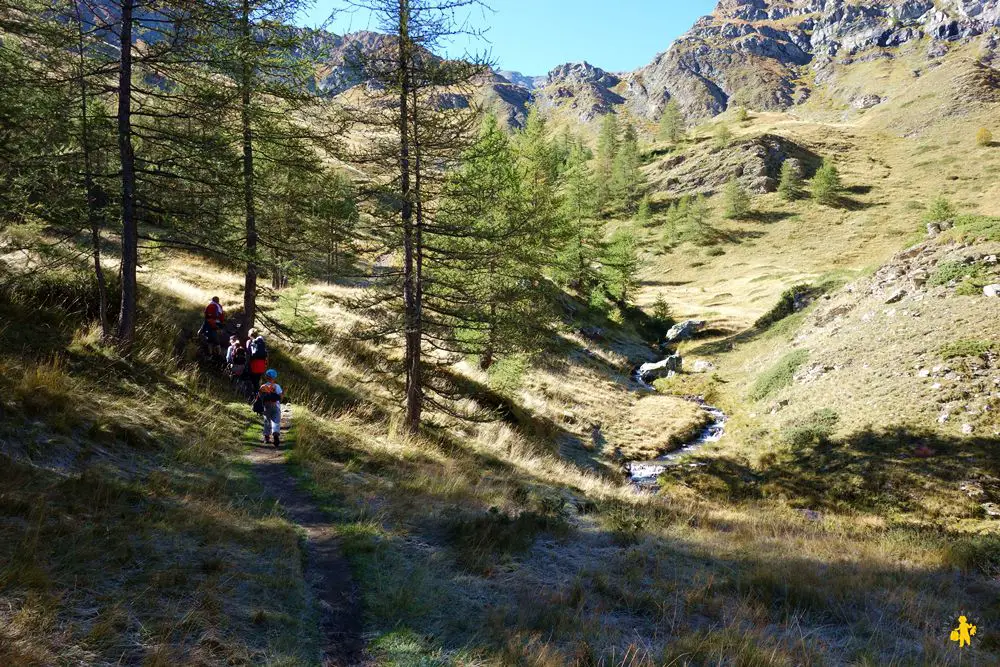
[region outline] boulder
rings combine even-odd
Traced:
[[[697,360],[693,365],[693,372],[698,373],[707,373],[715,370],[715,365],[707,360]]]
[[[647,382],[656,379],[670,377],[681,370],[683,361],[681,356],[677,355],[672,355],[659,362],[652,362],[643,364],[637,369],[637,374],[642,380]]]
[[[705,321],[688,320],[675,325],[670,329],[666,335],[666,341],[669,343],[686,340],[691,338],[706,325]]]
[[[988,297],[996,297],[1000,296],[1000,284],[992,284],[984,287],[983,290],[983,294]]]

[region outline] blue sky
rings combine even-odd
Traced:
[[[513,69],[529,75],[542,75],[561,63],[584,60],[610,71],[628,71],[646,64],[657,54],[665,50],[675,38],[690,28],[698,17],[711,13],[717,0],[494,0],[489,3],[493,11],[485,14],[477,10],[469,19],[476,25],[489,28],[485,41],[472,44],[457,43],[450,47],[451,55],[460,55],[467,50],[478,52],[488,50],[501,69]],[[328,28],[339,33],[376,27],[367,15],[339,13]],[[304,25],[317,26],[336,8],[346,6],[340,0],[317,0],[314,9],[300,21]]]

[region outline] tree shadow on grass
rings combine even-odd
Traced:
[[[979,502],[1000,502],[1000,492],[990,480],[1000,477],[1000,438],[959,438],[900,427],[861,430],[842,439],[831,441],[820,435],[809,444],[795,447],[788,453],[777,455],[757,468],[725,457],[695,459],[704,465],[693,469],[673,468],[666,473],[668,478],[699,486],[710,492],[720,492],[730,500],[751,499],[763,497],[783,497],[793,504],[815,510],[852,511],[859,508],[878,513],[895,512],[920,512],[924,498],[953,498],[960,484],[969,480],[984,479],[982,496],[952,509],[958,514],[983,515]]]
[[[743,220],[763,224],[774,224],[797,216],[797,214],[784,211],[763,211],[755,210],[743,217]]]

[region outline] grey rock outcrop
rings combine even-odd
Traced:
[[[657,379],[670,377],[681,370],[683,362],[682,357],[678,355],[672,355],[658,362],[652,362],[643,364],[637,369],[637,374],[643,381],[648,382]]]
[[[787,108],[807,98],[812,91],[800,75],[809,72],[819,85],[834,76],[833,63],[891,54],[881,52],[928,37],[935,43],[977,36],[1000,26],[1000,3],[995,0],[955,0],[946,6],[933,0],[871,0],[862,4],[843,0],[721,0],[713,14],[701,19],[649,65],[625,76],[625,96],[633,113],[652,119],[657,117],[668,100],[676,98],[687,116],[693,119],[716,115],[735,103],[762,110]],[[869,108],[882,101],[877,95],[865,94],[852,101],[859,108]]]
[[[675,325],[670,329],[666,335],[666,342],[677,342],[690,339],[704,327],[706,323],[705,321],[688,320]]]

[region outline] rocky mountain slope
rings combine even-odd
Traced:
[[[836,78],[839,65],[893,57],[893,48],[925,39],[928,58],[944,57],[951,43],[986,34],[981,59],[985,66],[995,65],[1000,58],[1000,3],[996,0],[955,0],[946,4],[932,0],[876,0],[861,4],[847,0],[721,0],[713,14],[703,18],[646,66],[632,72],[615,74],[585,62],[560,65],[543,77],[526,76],[518,72],[502,71],[483,84],[484,95],[513,126],[521,123],[531,102],[543,109],[566,111],[571,118],[586,122],[613,110],[624,109],[636,117],[655,120],[669,100],[676,99],[689,119],[711,118],[735,104],[759,110],[782,110],[803,102]],[[310,38],[323,64],[317,76],[317,89],[335,95],[363,81],[363,76],[353,70],[344,58],[351,48],[378,48],[383,37],[363,31],[340,37],[316,31]],[[882,101],[880,97],[870,95],[842,101],[864,109]]]

